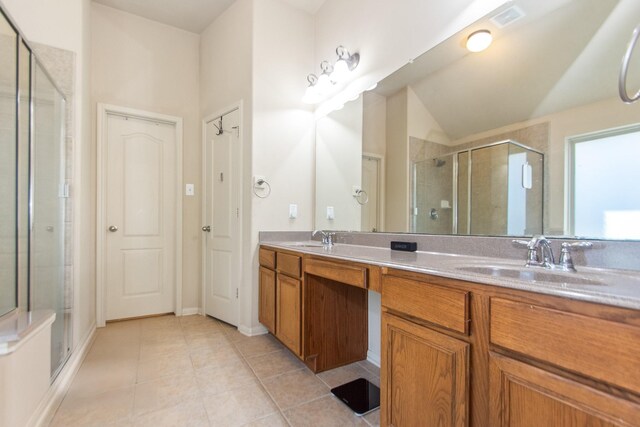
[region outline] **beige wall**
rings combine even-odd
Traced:
[[[74,347],[91,331],[95,323],[95,205],[93,198],[94,190],[94,157],[91,141],[91,128],[89,108],[90,28],[90,0],[68,0],[61,2],[54,2],[42,0],[3,0],[3,4],[29,41],[70,51],[75,54],[75,72],[73,132],[74,138],[74,185],[72,189],[74,208],[74,307],[75,312],[73,342]]]
[[[97,103],[104,103],[181,117],[183,121],[183,172],[182,183],[196,183],[196,196],[187,197],[183,195],[183,277],[182,308],[197,308],[200,304],[200,190],[200,171],[201,131],[198,108],[199,86],[199,36],[195,34],[98,4],[93,2],[91,15],[92,31],[92,75],[91,96],[92,114],[95,121]]]
[[[363,123],[363,103],[362,96],[356,100],[348,103],[342,109],[334,111],[316,122],[316,204],[315,227],[319,229],[361,231],[361,207],[352,195],[353,186],[361,187],[362,181],[362,165],[363,137],[362,133]],[[326,213],[328,205],[334,208],[335,219],[328,221]]]
[[[385,207],[385,231],[408,231],[409,188],[408,155],[407,102],[407,91],[404,89],[387,98],[386,113],[386,133],[387,149],[385,186],[386,190]]]
[[[313,66],[314,17],[277,0],[254,0],[253,23],[253,76],[254,104],[252,174],[265,175],[272,186],[272,193],[268,198],[259,199],[250,192],[250,187],[244,186],[252,200],[252,223],[249,248],[251,252],[244,265],[251,270],[245,285],[251,289],[251,323],[245,323],[254,329],[258,324],[258,258],[257,254],[258,232],[268,230],[310,230],[313,226],[314,175],[314,122],[310,107],[301,101],[306,87],[306,76]],[[291,203],[298,205],[298,219],[288,219],[288,209]]]
[[[372,92],[365,92],[363,95],[363,109],[362,138],[363,152],[371,154],[375,154],[384,157],[386,153],[386,97],[380,95]]]

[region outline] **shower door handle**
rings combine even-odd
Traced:
[[[118,231],[118,227],[113,225],[112,225],[108,227],[108,231],[110,232],[114,232]]]

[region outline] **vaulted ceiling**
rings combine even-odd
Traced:
[[[94,0],[95,2],[152,20],[163,23],[196,33],[200,33],[236,0]],[[314,15],[326,0],[280,0]]]

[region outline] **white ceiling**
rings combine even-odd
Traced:
[[[200,33],[236,0],[94,0],[95,2],[152,20],[180,28],[195,33]],[[280,0],[314,15],[326,0]]]
[[[408,84],[451,141],[478,133],[617,96],[617,77],[621,59],[632,29],[637,23],[640,4],[637,0],[555,0],[549,3],[536,0],[517,0],[517,4],[527,13],[526,17],[502,29],[497,29],[484,20],[457,34],[382,81],[375,91],[387,97]],[[494,44],[482,54],[471,54],[463,47],[467,35],[480,28],[489,28],[496,36]],[[640,84],[630,74],[628,86],[634,88]]]

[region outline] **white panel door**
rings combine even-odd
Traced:
[[[206,123],[205,138],[205,215],[203,223],[203,233],[206,241],[204,266],[205,296],[205,313],[211,316],[237,326],[237,310],[238,290],[240,279],[240,220],[239,215],[240,187],[239,183],[240,167],[239,111],[235,110],[219,118]]]
[[[175,202],[176,172],[175,168],[176,130],[174,125],[112,114],[107,114],[106,201],[105,233],[106,251],[105,275],[106,291],[106,320],[118,319],[174,312],[175,302]]]

